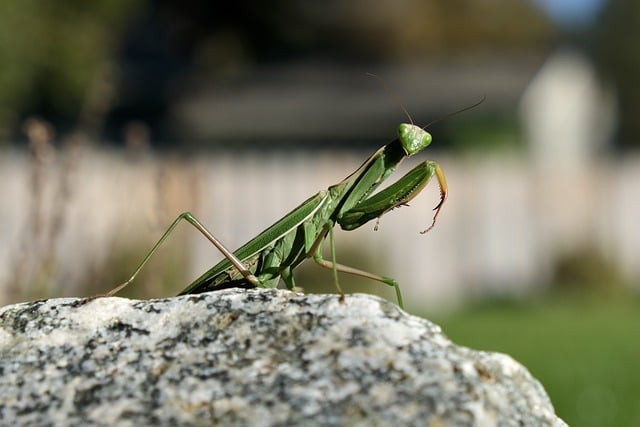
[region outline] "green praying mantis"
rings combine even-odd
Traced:
[[[407,113],[411,123],[399,124],[397,138],[380,148],[369,157],[354,172],[338,183],[314,195],[232,253],[190,212],[184,212],[175,219],[127,281],[110,291],[107,295],[112,296],[132,282],[147,262],[180,222],[184,220],[196,228],[223,254],[224,258],[183,290],[179,295],[191,294],[236,287],[276,288],[281,278],[290,290],[295,289],[293,270],[306,259],[312,258],[318,265],[332,270],[334,283],[343,300],[344,294],[338,282],[338,272],[354,274],[394,287],[399,307],[404,308],[402,296],[398,283],[392,278],[378,275],[337,263],[333,232],[336,223],[344,230],[354,230],[374,219],[378,221],[385,214],[395,208],[405,205],[423,190],[432,177],[436,176],[440,189],[440,199],[435,207],[431,223],[421,234],[433,229],[447,196],[447,185],[443,171],[436,161],[426,160],[419,164],[394,183],[377,193],[372,194],[394,171],[401,161],[418,153],[431,144],[432,136],[423,128],[415,125]],[[323,259],[322,245],[329,236],[331,260]],[[478,103],[453,114],[475,107]]]

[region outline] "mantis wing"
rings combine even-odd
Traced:
[[[318,212],[328,199],[328,191],[321,191],[304,202],[268,228],[236,250],[234,254],[239,260],[245,262],[255,257],[270,247],[274,246],[278,241],[282,241],[285,236],[296,231],[298,227],[308,221]],[[228,271],[234,269],[228,259],[224,259],[198,278],[179,294],[199,293],[223,287],[241,287],[245,279],[231,280]],[[261,257],[264,262],[272,262],[272,258]]]

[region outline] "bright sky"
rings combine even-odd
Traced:
[[[569,25],[579,25],[590,24],[592,20],[600,10],[607,0],[532,0],[536,3],[550,15],[553,19],[562,24]]]

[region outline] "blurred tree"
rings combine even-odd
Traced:
[[[103,102],[101,88],[108,75],[110,67],[129,18],[142,4],[144,0],[96,0],[88,2],[77,0],[65,0],[53,2],[43,2],[35,0],[0,1],[0,104],[0,134],[6,138],[9,129],[15,128],[16,122],[24,112],[44,114],[53,111],[73,121],[86,107],[87,102]],[[91,90],[99,92],[92,97]]]
[[[528,1],[522,0],[400,0],[392,2],[373,2],[366,0],[331,0],[320,2],[313,0],[273,0],[267,8],[261,1],[230,2],[226,3],[210,2],[177,3],[169,0],[157,0],[152,3],[161,11],[160,15],[171,19],[173,31],[184,44],[197,51],[197,46],[208,47],[224,54],[246,56],[255,61],[271,61],[303,56],[324,57],[329,59],[368,60],[404,59],[411,61],[425,54],[454,54],[479,50],[495,50],[522,51],[544,47],[554,36],[551,23],[540,10]],[[222,45],[216,39],[226,42],[226,51],[220,52]]]
[[[73,121],[79,114],[86,120],[92,111],[103,111],[118,129],[131,119],[143,118],[154,128],[164,122],[164,112],[185,83],[211,82],[222,77],[236,77],[255,63],[314,60],[319,59],[329,63],[378,62],[420,62],[437,57],[492,53],[528,55],[546,50],[556,35],[551,22],[528,0],[399,0],[395,2],[288,0],[229,2],[150,0],[62,0],[55,2],[21,1],[0,3],[0,103],[0,127],[15,129],[16,120],[25,114],[39,113],[60,124],[59,116]]]
[[[619,117],[618,134],[615,142],[621,148],[640,147],[640,142],[640,83],[637,78],[640,74],[640,56],[637,51],[640,41],[640,3],[636,0],[608,0],[598,22],[586,40],[597,67],[605,78],[614,85],[618,99]]]

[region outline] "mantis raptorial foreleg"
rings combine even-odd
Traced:
[[[354,229],[373,219],[378,219],[386,213],[400,206],[404,205],[418,194],[428,183],[431,178],[435,175],[438,181],[440,189],[440,200],[434,209],[434,213],[430,227],[420,232],[423,234],[433,228],[448,193],[446,181],[440,166],[435,162],[428,160],[419,164],[397,181],[378,193],[362,201],[343,213],[337,220],[343,229],[348,230]]]

